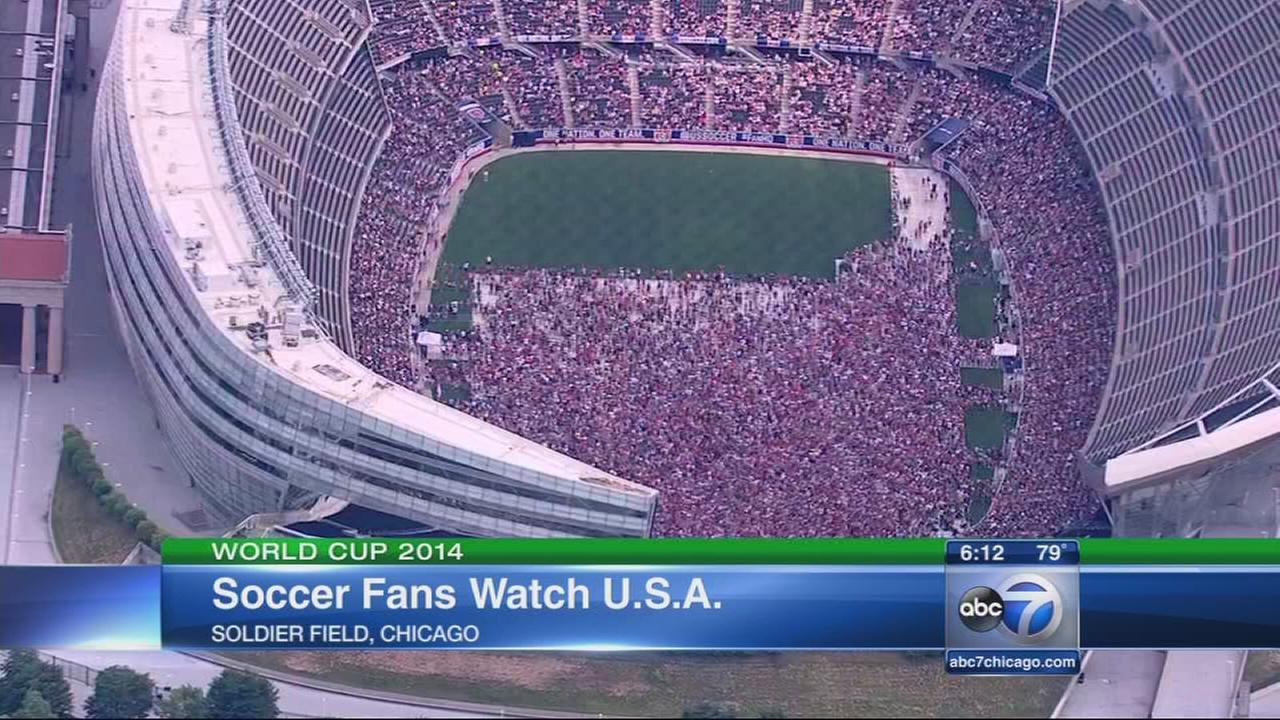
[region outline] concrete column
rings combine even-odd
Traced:
[[[32,373],[35,369],[36,345],[36,306],[23,305],[20,357],[20,368],[22,373]]]
[[[63,341],[63,309],[59,307],[49,307],[47,362],[47,372],[54,377],[55,383],[62,371]]]

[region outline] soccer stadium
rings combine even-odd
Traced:
[[[125,0],[99,98],[94,134],[95,192],[116,319],[169,444],[211,509],[229,524],[316,526],[355,507],[396,532],[531,536],[1047,535],[1109,525],[1122,534],[1190,535],[1202,532],[1215,471],[1253,459],[1280,430],[1280,158],[1275,141],[1280,115],[1280,2],[1132,0],[439,0]]]

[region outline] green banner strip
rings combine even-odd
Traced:
[[[425,539],[308,539],[286,538],[226,539],[214,538],[169,538],[163,543],[162,556],[165,564],[574,564],[583,565],[803,564],[824,565],[867,564],[910,565],[943,564],[946,542],[939,539],[467,539],[453,540]]]
[[[169,538],[164,542],[162,554],[165,564],[377,564],[648,565],[743,564],[818,565],[876,564],[887,565],[942,565],[946,541],[939,539],[786,539],[782,538],[720,539],[427,539]],[[1081,565],[1280,565],[1280,539],[1081,539],[1080,543]]]

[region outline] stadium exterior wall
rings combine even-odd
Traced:
[[[535,459],[523,465],[504,456],[481,456],[467,447],[451,446],[410,423],[398,425],[297,383],[254,356],[215,325],[173,249],[181,246],[179,228],[167,214],[163,196],[175,194],[142,169],[156,152],[145,115],[161,123],[181,123],[183,113],[138,106],[139,102],[170,102],[131,84],[175,70],[155,64],[178,52],[194,71],[201,63],[201,37],[169,35],[168,24],[152,22],[171,11],[150,0],[125,0],[109,59],[103,70],[92,144],[94,193],[110,290],[118,325],[132,363],[155,408],[158,423],[185,472],[216,515],[229,525],[253,513],[296,509],[327,495],[465,534],[529,536],[635,536],[648,534],[657,493],[599,472],[599,481],[588,467],[468,418],[466,424],[443,408],[421,420],[456,421],[453,432],[482,433]],[[208,122],[205,67],[172,90],[192,123]],[[410,393],[385,383],[378,393]],[[553,466],[573,469],[558,476],[542,470]],[[413,408],[426,399],[396,396]]]

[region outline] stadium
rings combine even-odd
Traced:
[[[527,536],[1053,534],[1086,526],[1102,507],[1123,534],[1187,535],[1201,532],[1214,469],[1252,459],[1280,429],[1276,161],[1278,3],[865,1],[421,0],[125,0],[97,109],[93,150],[96,199],[117,321],[167,440],[209,506],[229,524],[312,522],[348,505],[445,533]],[[995,328],[981,340],[956,331],[965,266],[998,280]],[[988,448],[965,447],[970,408],[997,407],[1017,425]],[[961,195],[975,206],[974,257],[954,262]],[[856,203],[814,197],[813,176],[855,193]],[[998,371],[990,388],[961,383],[962,368]],[[735,204],[768,208],[755,220],[724,218]],[[716,178],[684,187],[676,180],[694,167]]]

